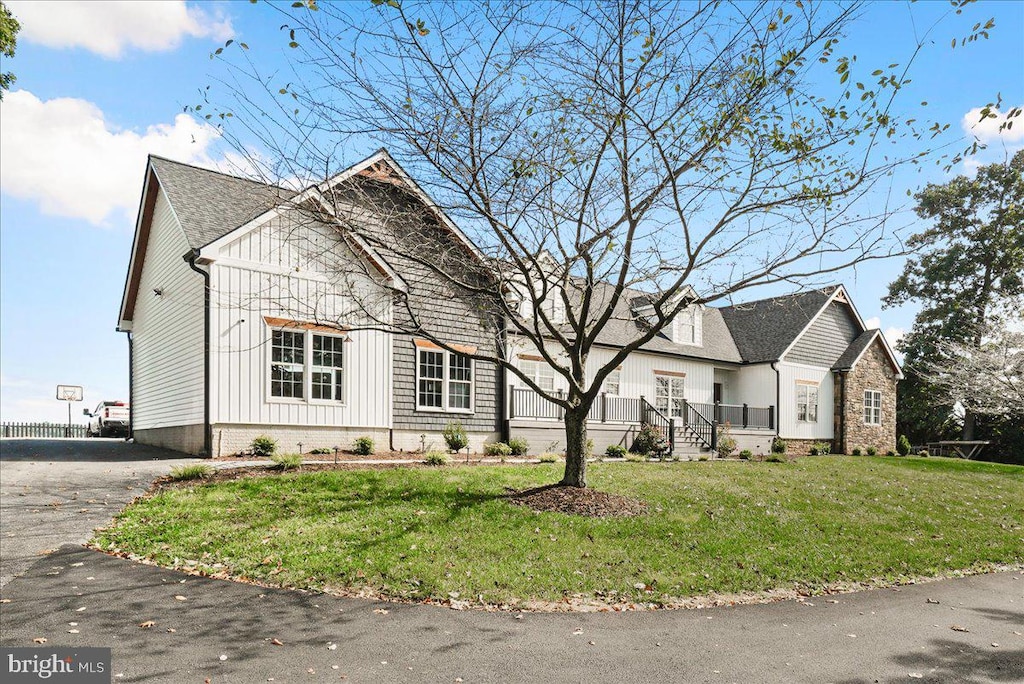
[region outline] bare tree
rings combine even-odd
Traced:
[[[450,341],[420,302],[441,296],[476,311],[501,343],[473,351],[473,358],[503,365],[523,383],[564,409],[567,452],[564,485],[585,487],[586,417],[607,375],[688,307],[730,297],[746,289],[783,282],[802,287],[817,286],[851,265],[900,253],[902,246],[887,222],[896,210],[885,194],[892,171],[923,156],[899,157],[896,141],[925,140],[943,130],[896,106],[911,63],[928,36],[909,46],[903,63],[865,66],[839,50],[845,33],[861,15],[861,3],[637,1],[545,3],[477,3],[374,0],[373,6],[309,3],[280,11],[294,57],[289,73],[262,74],[257,56],[242,44],[221,84],[230,97],[202,113],[231,123],[225,133],[240,145],[257,138],[281,175],[327,179],[339,168],[338,152],[356,141],[376,140],[386,146],[437,205],[417,203],[395,180],[397,170],[380,168],[319,193],[319,210],[336,220],[345,239],[387,254],[419,287],[418,294],[385,284],[400,312],[375,319],[372,325],[425,337],[445,347]],[[562,378],[569,391],[556,395],[520,372],[504,351],[510,338],[530,345]],[[641,323],[606,363],[587,369],[600,330],[625,317]],[[362,311],[372,318],[377,302]]]

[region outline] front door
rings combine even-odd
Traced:
[[[723,399],[723,384],[718,382],[713,383],[713,399],[714,403],[722,403]]]

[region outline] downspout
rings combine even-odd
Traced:
[[[846,430],[847,390],[847,386],[848,372],[841,371],[837,374],[840,379],[840,388],[839,433],[839,442],[836,446],[836,451],[840,453],[846,453],[847,449]]]
[[[135,415],[134,406],[134,379],[133,338],[131,330],[125,331],[128,339],[129,365],[129,421],[128,440],[134,440],[134,419]]]
[[[204,280],[204,415],[204,449],[206,457],[212,457],[212,434],[210,420],[211,373],[210,350],[210,333],[211,329],[210,320],[210,273],[198,267],[196,261],[200,253],[198,249],[193,249],[183,257],[191,269],[202,276]]]
[[[507,410],[507,399],[508,395],[507,386],[508,374],[507,367],[503,364],[499,364],[499,375],[498,379],[499,385],[497,393],[497,411],[499,418],[500,436],[501,442],[508,443],[511,438],[510,425]],[[501,316],[498,323],[498,352],[504,360],[507,349],[507,332],[505,318]]]
[[[775,421],[775,435],[781,438],[781,373],[779,369],[776,365],[778,361],[774,361],[770,364],[772,369],[776,374],[776,388]]]

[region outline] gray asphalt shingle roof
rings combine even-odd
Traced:
[[[787,347],[797,338],[833,294],[837,286],[720,308],[706,306],[703,310],[703,337],[701,346],[676,344],[664,330],[640,348],[649,351],[675,354],[687,357],[735,363],[754,363],[778,360]],[[227,234],[268,210],[295,196],[294,191],[150,155],[150,162],[192,248],[200,248]],[[612,317],[601,330],[597,338],[599,345],[622,346],[635,338],[643,323],[636,315],[632,305],[644,300],[648,295],[635,289],[623,293]],[[594,297],[598,302],[609,295],[612,285],[601,283]],[[868,333],[863,333],[850,347],[837,363],[854,353],[853,348]]]
[[[865,350],[873,341],[876,335],[881,333],[879,329],[870,329],[863,332],[856,338],[851,343],[835,362],[831,369],[835,371],[848,370],[852,369],[853,365]]]
[[[184,232],[191,248],[201,248],[235,229],[287,199],[291,198],[295,193],[286,189],[177,162],[151,155],[150,162]]]
[[[830,286],[825,288],[725,307],[719,310],[744,361],[750,363],[777,361],[790,344],[795,340],[827,302],[838,286]]]

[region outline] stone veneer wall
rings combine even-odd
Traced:
[[[864,449],[873,445],[881,455],[896,448],[896,373],[880,340],[876,340],[869,349],[865,351],[856,365],[851,371],[836,374],[835,392],[836,450],[848,453],[857,447]],[[882,393],[882,408],[881,425],[867,425],[864,420],[864,394],[865,390],[876,390]],[[842,384],[845,384],[845,407],[842,401]],[[846,433],[841,435],[840,414],[844,417],[842,428]]]
[[[787,448],[786,455],[791,456],[806,456],[810,454],[811,447],[816,444],[825,444],[829,446],[832,453],[836,453],[836,448],[833,440],[825,439],[786,439]]]

